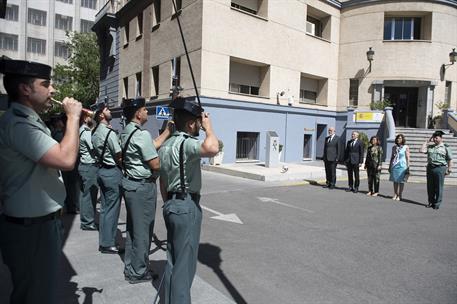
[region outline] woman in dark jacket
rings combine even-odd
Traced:
[[[366,195],[376,196],[378,195],[379,189],[380,176],[382,161],[383,151],[380,145],[379,139],[376,135],[370,138],[370,145],[367,150],[367,154],[364,168],[366,169],[368,177],[368,185],[369,191]]]

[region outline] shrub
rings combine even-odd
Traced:
[[[223,151],[224,145],[222,141],[220,140],[218,140],[219,153],[220,152],[222,152]]]
[[[369,144],[369,139],[366,133],[360,132],[359,131],[359,135],[358,139],[363,143],[364,150],[366,150],[368,148]]]
[[[384,100],[372,102],[370,105],[370,109],[373,110],[383,110],[387,107],[389,107],[393,105],[393,103],[391,103],[389,99],[382,99]]]

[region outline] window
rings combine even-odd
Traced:
[[[357,79],[350,79],[349,94],[349,105],[353,106],[357,106],[358,104],[358,96],[359,84],[359,80]]]
[[[307,4],[307,13],[305,29],[306,33],[309,35],[322,38],[326,40],[331,40],[331,15],[325,12],[311,6]]]
[[[160,0],[156,0],[153,4],[152,19],[152,30],[155,30],[158,26],[161,20],[161,13],[160,15],[161,9],[161,2]]]
[[[58,14],[56,14],[55,17],[55,28],[67,31],[72,31],[72,25],[73,19],[72,17]]]
[[[450,81],[446,81],[445,86],[445,97],[444,99],[446,103],[450,104],[451,100],[451,88],[452,82]]]
[[[18,49],[18,35],[8,34],[4,33],[0,33],[0,49],[4,50],[13,51],[17,51]]]
[[[30,37],[28,37],[27,42],[27,52],[36,54],[45,55],[46,53],[46,40],[39,39]]]
[[[137,36],[135,37],[140,38],[142,36],[143,32],[143,15],[141,12],[137,17]]]
[[[233,58],[230,61],[229,92],[234,93],[256,96],[269,96],[269,66],[264,64]]]
[[[124,77],[126,78],[123,78],[123,98],[128,98],[129,94],[128,93],[128,77]]]
[[[417,17],[386,17],[384,23],[384,40],[417,40],[421,39],[421,18]]]
[[[55,44],[55,50],[54,55],[61,58],[68,59],[69,57],[69,50],[65,43],[56,41]]]
[[[181,72],[180,74],[181,66],[181,58],[179,57],[175,57],[177,58],[173,58],[172,63],[172,69],[171,73],[172,77],[171,82],[172,80],[172,87],[178,87],[180,84]]]
[[[306,90],[304,89],[300,89],[300,97],[299,101],[302,103],[317,103],[317,92],[313,91]]]
[[[28,23],[40,26],[46,26],[46,15],[47,17],[46,11],[37,10],[35,9],[29,8],[28,11]]]
[[[258,160],[258,149],[259,133],[255,132],[237,132],[236,158],[238,161],[249,160]]]
[[[128,23],[124,26],[123,33],[123,39],[124,39],[123,43],[124,47],[128,46],[129,42],[129,23]]]
[[[55,0],[57,1],[69,4],[72,4],[73,2],[73,0]]]
[[[257,5],[255,6],[255,10],[253,5],[251,8],[243,5],[244,3],[242,4],[237,3],[235,2],[231,2],[231,7],[247,12],[253,14],[257,14]],[[242,1],[238,1],[240,2],[242,3]]]
[[[136,82],[135,86],[136,96],[142,96],[142,73],[140,72],[138,73],[136,73]]]
[[[98,0],[81,0],[81,7],[89,8],[92,9],[96,9],[97,1]]]
[[[158,96],[159,94],[159,66],[153,66],[151,70],[151,83],[152,83],[151,87],[152,91],[151,92],[151,96]]]
[[[81,19],[80,26],[80,31],[84,33],[91,32],[91,28],[93,27],[94,23],[94,22],[87,20]]]
[[[6,9],[5,16],[5,20],[14,21],[18,21],[18,16],[19,6],[17,5],[11,5],[7,4]]]

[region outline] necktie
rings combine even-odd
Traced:
[[[351,147],[353,147],[355,143],[355,141],[356,140],[352,141]]]

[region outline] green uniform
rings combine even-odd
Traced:
[[[382,163],[383,150],[381,146],[374,146],[372,145],[368,147],[367,152],[365,163],[368,179],[368,187],[370,192],[375,193],[379,193],[380,174],[381,172],[380,167]]]
[[[51,136],[50,131],[36,113],[30,108],[18,103],[13,102],[10,107],[0,119],[0,187],[2,191],[0,200],[3,204],[3,215],[0,221],[0,246],[5,264],[10,268],[14,288],[10,298],[11,303],[37,303],[37,298],[42,303],[56,303],[54,296],[55,287],[57,283],[57,271],[60,259],[63,234],[62,224],[60,220],[60,213],[65,197],[65,188],[57,170],[38,164],[43,155],[58,143]]]
[[[451,151],[447,145],[443,143],[438,144],[440,145],[429,145],[427,148],[427,183],[428,203],[432,205],[435,208],[439,208],[441,204],[442,200],[442,195],[443,191],[445,174],[447,169],[447,162],[452,159],[452,155]]]
[[[190,291],[196,268],[202,216],[202,212],[199,203],[200,199],[201,181],[200,153],[201,149],[201,144],[198,139],[182,132],[175,132],[162,146],[159,152],[161,164],[160,177],[167,185],[168,199],[163,206],[163,214],[167,229],[167,263],[165,273],[165,303],[182,304],[191,303]],[[180,161],[179,152],[181,144],[184,140],[183,154],[185,193],[182,192],[180,172]]]
[[[122,148],[125,153],[123,156],[124,170],[124,176],[122,180],[122,190],[125,200],[127,212],[127,228],[124,263],[125,263],[124,274],[127,279],[139,279],[149,273],[149,252],[153,235],[153,230],[155,217],[157,194],[156,183],[155,185],[156,178],[152,173],[147,162],[158,157],[158,155],[153,143],[150,133],[146,130],[142,130],[138,124],[130,122],[120,135]],[[127,147],[126,142],[130,138]]]
[[[79,152],[79,164],[78,169],[80,177],[81,186],[80,203],[80,214],[81,228],[87,228],[95,225],[94,219],[97,200],[98,185],[97,182],[97,174],[98,168],[95,164],[96,161],[91,136],[91,129],[87,126],[83,124],[79,130],[80,137]]]
[[[122,177],[121,170],[117,167],[114,159],[116,154],[121,152],[117,134],[105,124],[99,123],[92,137],[92,141],[100,168],[97,173],[97,179],[101,193],[101,203],[99,223],[99,245],[103,247],[110,247],[115,246],[117,227],[120,209],[120,185]],[[103,148],[106,140],[107,145],[103,153]]]

